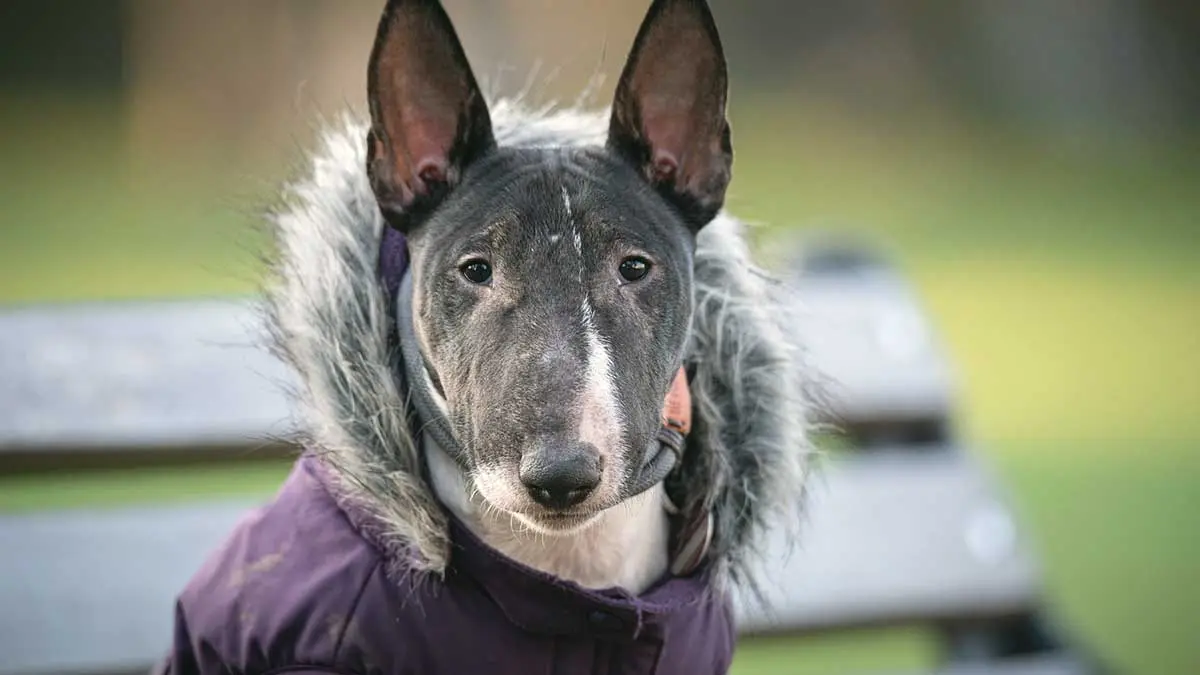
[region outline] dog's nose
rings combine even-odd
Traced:
[[[583,443],[573,443],[564,447],[548,448],[530,453],[521,459],[520,477],[530,496],[535,502],[549,509],[563,510],[583,502],[599,484],[601,476],[599,457],[592,445]]]

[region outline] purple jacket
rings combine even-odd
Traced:
[[[797,522],[806,466],[805,380],[789,340],[796,326],[769,282],[749,264],[738,221],[722,213],[698,235],[694,261],[695,304],[688,353],[694,427],[673,478],[684,513],[707,513],[715,527],[703,565],[688,577],[669,577],[636,598],[624,592],[586,590],[514,563],[480,542],[438,502],[424,477],[424,461],[410,423],[390,293],[406,263],[404,240],[384,225],[365,173],[365,126],[351,119],[327,132],[307,178],[290,187],[273,219],[279,252],[265,307],[276,351],[294,367],[307,455],[301,459],[274,501],[248,516],[198,572],[179,598],[166,670],[174,675],[261,674],[304,671],[394,675],[634,673],[705,675],[728,670],[735,634],[725,592],[732,584],[753,587],[747,573],[765,530]],[[603,143],[608,117],[573,112],[529,114],[507,101],[492,106],[495,137],[501,145],[585,145]]]
[[[710,594],[705,571],[689,578],[670,578],[637,599],[619,590],[596,592],[557,580],[502,557],[455,523],[451,558],[443,580],[411,572],[402,560],[392,559],[364,514],[340,507],[326,469],[315,456],[302,457],[274,501],[249,515],[188,585],[178,601],[174,642],[165,671],[174,675],[312,671],[344,673],[419,674],[625,674],[696,675],[727,672],[735,640],[727,601]]]

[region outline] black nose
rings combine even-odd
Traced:
[[[583,502],[597,486],[601,477],[599,455],[590,444],[575,443],[562,446],[550,447],[529,453],[521,460],[520,477],[532,499],[539,504],[549,509],[562,510]]]

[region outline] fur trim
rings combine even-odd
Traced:
[[[408,549],[413,571],[441,573],[448,561],[448,522],[422,475],[422,460],[410,434],[404,397],[394,377],[400,366],[386,294],[376,273],[383,224],[365,173],[365,123],[349,117],[325,132],[307,177],[286,190],[283,207],[273,214],[278,256],[265,302],[275,349],[300,374],[304,427],[335,472],[346,494],[373,513],[392,544]],[[806,376],[794,339],[797,331],[786,302],[775,296],[775,283],[751,265],[739,222],[723,213],[699,234],[695,262],[695,313],[687,355],[696,423],[677,482],[691,506],[711,507],[717,520],[713,549],[718,578],[754,588],[748,573],[768,526],[799,522],[808,462]],[[604,142],[608,116],[568,111],[527,112],[511,101],[498,101],[491,109],[494,132],[501,145],[596,145]]]

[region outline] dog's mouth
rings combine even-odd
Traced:
[[[540,534],[561,536],[573,534],[586,529],[598,521],[603,511],[581,513],[557,512],[543,512],[534,514],[520,513],[513,513],[513,517],[530,530]]]
[[[585,497],[572,499],[539,499],[519,476],[519,467],[511,465],[507,466],[488,465],[476,469],[468,475],[464,486],[479,513],[496,515],[505,524],[510,523],[515,531],[524,530],[534,534],[563,536],[579,532],[590,527],[600,520],[604,514],[620,504],[622,500],[614,482],[619,474],[620,466],[608,466],[597,485]]]

